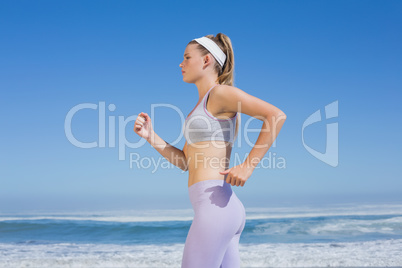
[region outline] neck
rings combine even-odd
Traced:
[[[202,99],[208,91],[210,89],[217,83],[210,79],[203,79],[205,80],[200,80],[196,82],[195,83],[195,84],[197,87],[199,95],[199,99]]]

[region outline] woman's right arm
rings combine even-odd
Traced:
[[[178,167],[184,171],[187,171],[188,169],[186,156],[184,152],[186,147],[186,143],[184,146],[183,151],[171,145],[165,141],[158,135],[153,131],[152,126],[151,118],[145,113],[141,112],[135,121],[134,130],[135,133],[144,138],[166,159],[171,163]]]

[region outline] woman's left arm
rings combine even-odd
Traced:
[[[255,144],[245,161],[241,164],[219,173],[223,175],[228,174],[226,181],[233,186],[243,186],[252,173],[255,168],[267,152],[277,137],[286,119],[286,115],[283,111],[271,104],[251,95],[236,87],[224,85],[219,85],[214,92],[214,100],[219,103],[223,110],[223,112],[236,112],[243,113],[263,121],[261,131]]]

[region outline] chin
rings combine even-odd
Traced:
[[[189,80],[183,77],[183,81],[187,83],[195,83],[193,81],[189,81]]]

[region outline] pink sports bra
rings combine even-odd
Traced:
[[[231,118],[225,119],[219,119],[213,116],[206,108],[208,97],[210,92],[217,84],[216,84],[210,88],[201,101],[190,114],[186,119],[184,125],[184,130],[183,134],[188,144],[196,143],[201,141],[214,140],[226,141],[233,144],[235,136],[236,118],[238,114],[236,111],[236,115]]]

